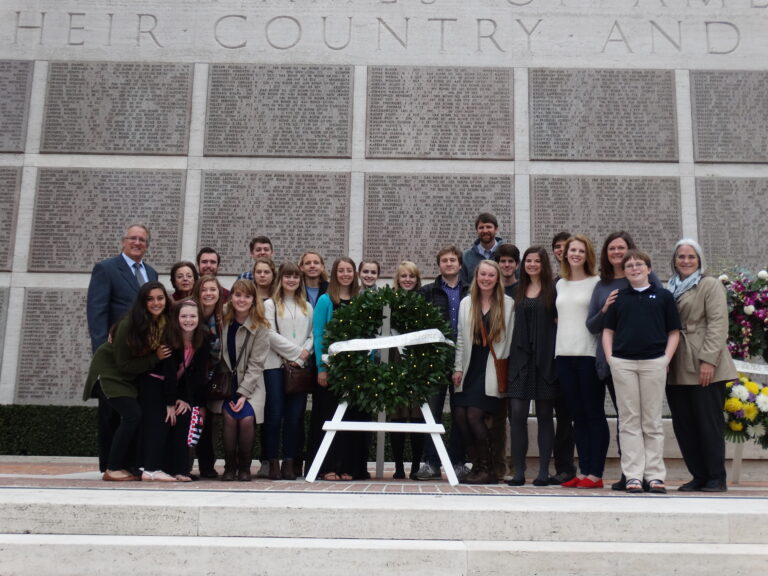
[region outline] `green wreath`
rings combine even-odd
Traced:
[[[413,346],[404,350],[399,362],[382,364],[375,361],[370,352],[361,351],[336,353],[327,364],[329,389],[354,407],[367,412],[392,411],[402,406],[419,405],[426,401],[435,387],[445,385],[453,364],[454,350],[447,342]],[[385,305],[389,305],[391,312],[391,328],[402,334],[429,329],[438,329],[448,338],[450,334],[450,326],[441,316],[440,312],[416,291],[394,290],[388,286],[375,291],[365,291],[354,298],[350,304],[336,310],[325,331],[324,349],[327,353],[328,343],[361,338],[375,338],[382,326]]]

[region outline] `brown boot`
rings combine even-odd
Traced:
[[[278,480],[282,479],[280,467],[280,463],[278,459],[269,459],[269,480]]]
[[[493,466],[493,454],[490,444],[483,451],[481,448],[481,455],[478,460],[477,464],[473,464],[472,470],[463,483],[470,484],[494,484],[498,483],[498,478]]]
[[[294,461],[290,459],[282,460],[281,471],[280,469],[282,479],[287,480],[297,480],[297,475],[294,470]]]

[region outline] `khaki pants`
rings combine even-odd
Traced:
[[[622,470],[627,479],[650,480],[665,480],[666,471],[663,459],[664,437],[662,421],[662,410],[668,363],[665,355],[651,360],[630,360],[613,357],[610,362],[610,366],[616,393],[619,416],[619,432],[621,448],[621,462]]]

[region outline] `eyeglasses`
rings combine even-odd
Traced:
[[[137,236],[131,236],[129,237],[124,237],[123,240],[125,240],[137,243],[146,244],[149,242],[146,238]]]

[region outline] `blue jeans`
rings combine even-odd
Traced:
[[[267,460],[279,459],[280,434],[282,428],[283,452],[283,459],[293,459],[297,458],[298,443],[302,420],[306,408],[307,394],[286,395],[284,391],[283,372],[282,368],[268,369],[263,372],[266,391],[265,418],[263,427],[264,439],[263,458]]]
[[[563,393],[569,405],[574,425],[574,434],[578,455],[580,473],[586,475],[592,475],[601,478],[603,475],[610,435],[604,408],[605,388],[598,379],[594,357],[558,356],[555,361]]]

